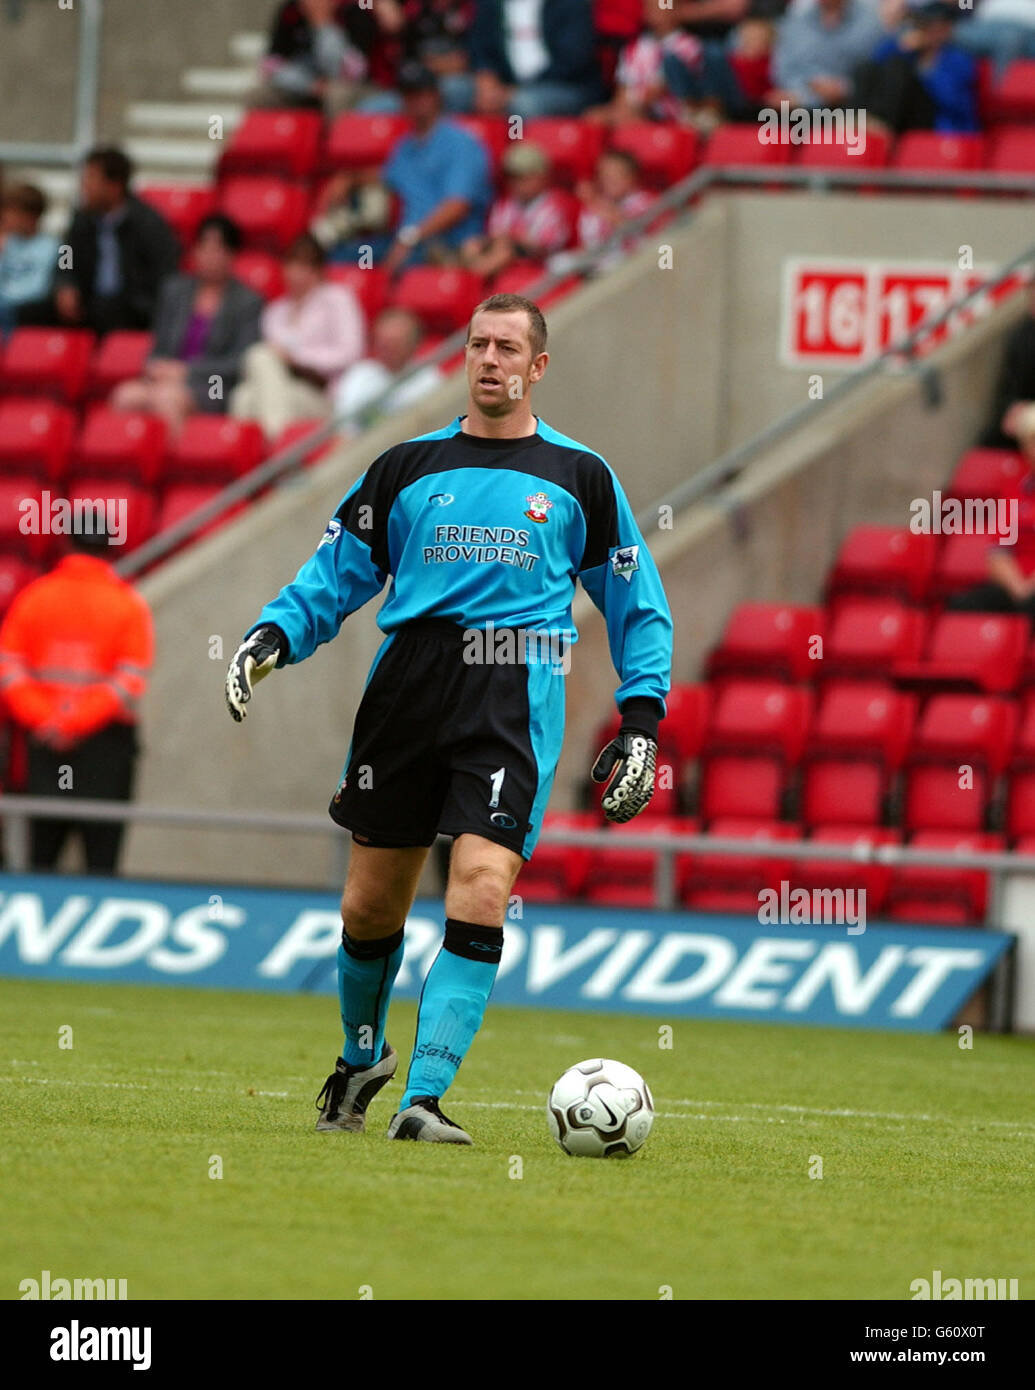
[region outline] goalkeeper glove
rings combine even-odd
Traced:
[[[639,706],[654,703],[637,700],[635,708],[630,708],[632,701],[623,709],[623,722],[618,734],[600,753],[592,769],[591,776],[595,782],[607,784],[601,803],[606,819],[613,823],[626,823],[644,810],[649,803],[654,791],[657,750],[656,733],[657,715]],[[651,726],[653,733],[646,733],[643,726]]]
[[[230,661],[225,680],[225,693],[228,710],[235,721],[240,723],[247,715],[246,706],[251,697],[253,687],[271,671],[287,650],[286,638],[279,628],[271,625],[261,627],[249,635],[241,644]]]

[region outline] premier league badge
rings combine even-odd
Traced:
[[[523,514],[529,519],[538,523],[545,523],[548,519],[548,512],[554,504],[543,491],[525,497],[530,508]]]

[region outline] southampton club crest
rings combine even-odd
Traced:
[[[548,513],[554,504],[543,491],[525,497],[529,507],[524,516],[537,523],[545,523],[548,519]]]

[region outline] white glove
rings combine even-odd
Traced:
[[[253,687],[274,669],[285,648],[285,639],[279,629],[271,626],[264,626],[251,633],[239,647],[230,661],[225,680],[225,695],[228,709],[235,722],[241,722],[247,715],[246,705],[250,701]]]

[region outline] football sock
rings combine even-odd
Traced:
[[[369,1066],[381,1058],[384,1042],[385,1022],[393,984],[403,957],[404,932],[402,927],[390,937],[367,941],[355,940],[343,929],[342,944],[338,949],[338,977],[339,997],[345,1040],[342,1056],[348,1065]]]
[[[417,1096],[442,1096],[451,1084],[481,1024],[497,972],[502,948],[503,930],[447,919],[443,944],[425,980],[419,1003],[416,1037],[404,1095],[399,1105],[400,1112],[409,1106]]]

